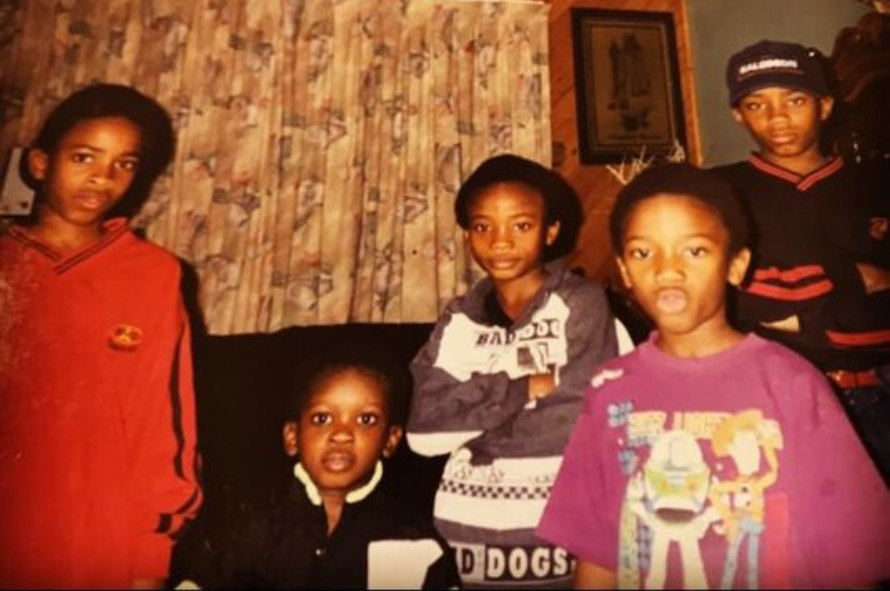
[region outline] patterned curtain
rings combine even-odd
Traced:
[[[549,164],[551,147],[548,53],[548,5],[535,1],[399,0],[4,0],[0,13],[0,106],[0,158],[6,158],[12,146],[28,144],[51,106],[73,90],[93,81],[125,82],[158,99],[173,115],[178,136],[175,162],[157,184],[152,197],[135,222],[154,241],[171,250],[196,268],[201,304],[209,332],[216,334],[274,331],[291,325],[433,321],[449,299],[465,291],[476,275],[453,218],[452,203],[459,184],[483,159],[506,150]]]

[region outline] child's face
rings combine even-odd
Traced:
[[[310,396],[297,422],[286,422],[284,429],[285,449],[289,455],[298,455],[301,463],[323,497],[330,496],[341,497],[364,484],[371,476],[378,458],[390,456],[395,450],[403,433],[401,427],[390,425],[386,398],[377,380],[353,370],[344,370],[325,379]]]
[[[822,122],[826,120],[831,112],[834,100],[830,97],[818,97],[803,91],[778,87],[770,87],[755,91],[745,96],[733,110],[735,120],[746,128],[765,155],[780,158],[793,158],[819,150],[819,135]]]
[[[30,151],[28,163],[30,172],[43,186],[41,218],[50,216],[66,225],[95,229],[101,224],[105,216],[124,196],[133,182],[139,163],[141,129],[128,119],[120,117],[104,117],[81,121],[65,134],[52,154],[37,150]]]
[[[559,232],[559,222],[547,226],[545,219],[545,204],[542,196],[521,184],[515,183],[500,183],[484,189],[471,201],[468,210],[469,228],[465,233],[466,240],[477,263],[496,281],[510,281],[540,271],[545,248],[554,242]]]
[[[750,255],[746,249],[732,257],[728,254],[729,234],[718,214],[699,200],[682,195],[658,194],[637,203],[628,216],[623,240],[624,248],[617,259],[625,284],[632,289],[640,305],[664,335],[689,335],[710,327],[721,329],[726,326],[725,309],[726,282],[737,285],[742,281]]]

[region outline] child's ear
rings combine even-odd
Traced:
[[[286,454],[290,457],[296,457],[298,454],[298,424],[294,421],[288,421],[284,423],[282,432],[283,440],[283,447]]]
[[[28,171],[35,180],[42,181],[45,179],[49,164],[50,159],[48,154],[44,150],[33,148],[27,151],[27,163]]]
[[[615,258],[624,286],[628,289],[632,289],[633,285],[628,272],[620,256]]]
[[[751,251],[747,248],[743,248],[734,255],[730,261],[727,276],[727,281],[733,286],[738,287],[744,279],[751,259]]]
[[[395,452],[400,442],[403,435],[403,429],[401,426],[393,425],[389,427],[389,431],[386,442],[383,449],[382,454],[384,458],[391,458]]]
[[[818,100],[819,108],[820,120],[824,122],[829,118],[833,110],[834,100],[833,96],[824,96],[817,99]]]
[[[550,247],[555,241],[559,234],[560,228],[560,223],[558,220],[547,226],[545,237],[545,244]]]
[[[738,108],[732,108],[732,114],[735,120],[739,125],[744,126],[745,124],[744,119],[741,112]]]

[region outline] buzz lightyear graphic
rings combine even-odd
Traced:
[[[624,447],[619,453],[624,471],[629,477],[620,516],[618,586],[622,588],[664,589],[673,567],[682,577],[682,584],[685,589],[732,588],[735,583],[741,555],[747,557],[740,583],[750,589],[759,588],[759,568],[760,540],[765,528],[765,491],[776,482],[778,471],[776,450],[782,448],[780,431],[774,421],[765,420],[759,410],[747,410],[737,413],[687,413],[681,418],[663,415],[657,425],[653,425],[651,413],[626,413]],[[721,570],[719,563],[710,565],[711,581],[702,557],[702,541],[708,533],[724,539],[726,551]],[[647,446],[650,450],[644,462],[639,462],[638,452]],[[634,426],[648,423],[645,434]],[[678,556],[672,564],[669,555]]]
[[[690,433],[680,430],[672,430],[664,433],[653,443],[649,457],[642,469],[631,477],[626,494],[622,521],[635,517],[648,533],[648,570],[644,582],[645,589],[664,588],[668,569],[668,554],[672,543],[678,546],[682,568],[684,588],[708,588],[707,578],[698,543],[706,532],[710,524],[719,518],[715,510],[707,506],[710,476],[710,469],[704,461],[698,443]],[[638,580],[632,586],[639,587]],[[633,528],[638,524],[628,524]]]

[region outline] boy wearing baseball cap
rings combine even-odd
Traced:
[[[733,117],[750,133],[758,148],[748,160],[715,169],[745,201],[754,223],[755,237],[752,269],[735,302],[734,319],[739,327],[781,342],[809,359],[828,376],[883,475],[890,485],[890,259],[888,173],[848,162],[824,150],[822,130],[834,107],[825,58],[818,50],[793,43],[763,40],[734,54],[728,62],[726,78]]]
[[[759,156],[768,162],[799,175],[805,175],[824,166],[828,161],[819,146],[820,128],[830,115],[834,104],[822,62],[823,56],[815,49],[808,49],[797,44],[771,41],[762,41],[740,51],[731,57],[727,71],[727,82],[730,93],[730,103],[735,119],[748,130],[759,147]],[[777,106],[794,107],[781,109],[781,113],[776,110]],[[775,121],[780,114],[785,121]]]

